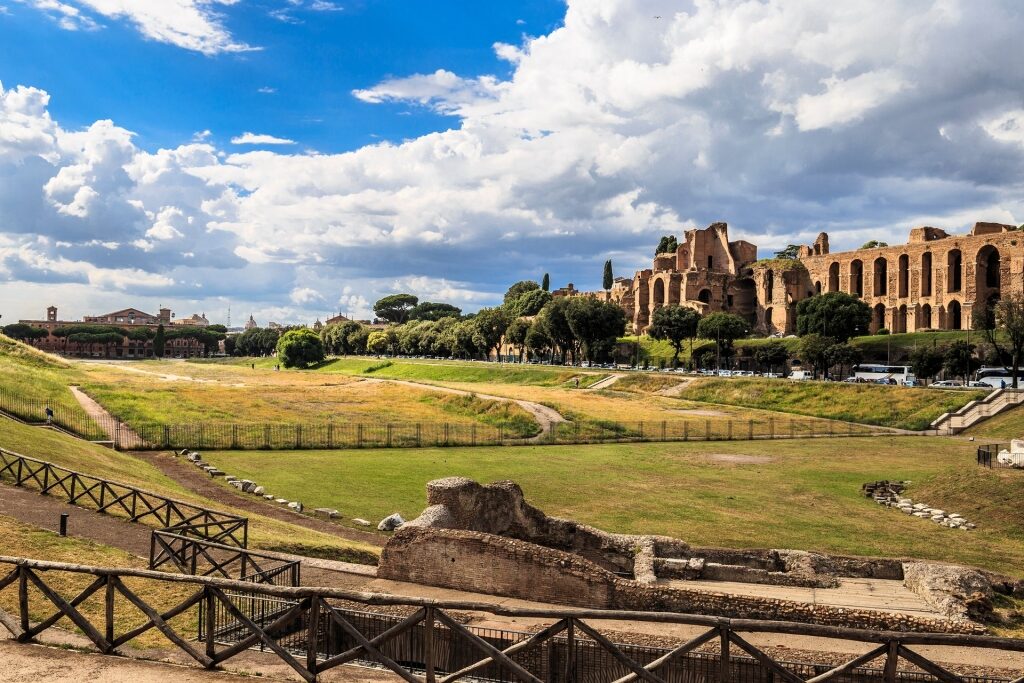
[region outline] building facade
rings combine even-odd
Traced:
[[[674,252],[656,254],[651,268],[637,271],[632,278],[617,278],[609,291],[583,293],[570,286],[553,292],[555,296],[592,296],[619,304],[627,314],[633,333],[645,334],[656,309],[671,303],[690,307],[703,314],[720,311],[741,315],[761,334],[793,334],[796,330],[796,308],[800,301],[816,294],[843,291],[863,299],[872,309],[871,334],[884,327],[895,333],[935,329],[947,330],[970,329],[975,310],[986,310],[1006,292],[1024,293],[1024,232],[1011,225],[978,222],[967,235],[952,235],[934,226],[913,228],[907,244],[830,253],[828,235],[822,232],[812,245],[801,246],[796,259],[757,259],[757,246],[745,241],[729,241],[726,223],[715,223],[706,228],[688,230]]]
[[[79,341],[56,332],[61,328],[79,325],[111,325],[126,330],[149,329],[155,331],[161,325],[169,326],[172,315],[170,309],[160,309],[159,315],[153,316],[137,309],[131,308],[96,316],[83,316],[82,321],[67,321],[59,319],[57,306],[49,306],[45,320],[20,320],[19,322],[48,332],[47,336],[23,341],[43,351],[80,358],[138,359],[155,357],[152,335],[136,335],[126,334],[119,343],[106,343]],[[203,356],[205,348],[201,342],[191,337],[176,337],[165,340],[164,358],[190,358]]]

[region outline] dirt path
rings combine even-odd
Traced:
[[[258,497],[248,494],[234,493],[235,489],[222,486],[204,472],[177,457],[165,452],[138,451],[131,454],[156,466],[160,471],[191,491],[205,498],[233,508],[275,519],[336,536],[381,547],[387,539],[376,533],[349,528],[339,524],[301,514],[280,506],[269,503]]]
[[[191,376],[140,369],[127,364],[123,361],[119,363],[115,362],[97,361],[82,361],[92,365],[102,365],[123,371],[128,372],[156,377],[166,381],[174,381],[191,382],[213,384],[225,384],[235,387],[244,387],[248,385],[243,383],[227,382],[218,379],[208,378],[200,378]]]
[[[107,435],[117,447],[130,449],[142,447],[144,442],[129,426],[119,421],[101,405],[82,391],[78,386],[68,386],[71,393],[89,416]]]
[[[624,377],[624,374],[613,374],[602,379],[585,389],[587,391],[594,391],[607,388],[615,383]]]

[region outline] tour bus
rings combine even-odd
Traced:
[[[995,388],[1008,387],[1012,386],[1013,378],[1013,373],[1012,369],[1004,367],[982,367],[977,374],[977,382]],[[1019,386],[1024,386],[1024,369],[1020,369],[1017,374]]]
[[[871,382],[876,382],[876,380],[887,380],[892,379],[897,383],[903,385],[913,385],[916,381],[914,374],[909,366],[901,365],[869,364],[860,364],[853,367],[853,376],[858,379],[862,379]]]

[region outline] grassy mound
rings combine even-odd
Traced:
[[[967,435],[983,437],[994,441],[1005,442],[1024,437],[1024,406],[1018,406],[977,424],[971,427],[963,433]]]
[[[793,382],[788,380],[752,378],[703,378],[692,381],[679,395],[682,399],[756,408],[859,423],[916,430],[926,429],[933,421],[944,413],[953,411],[970,401],[984,396],[984,392],[948,391],[875,385],[810,382]]]
[[[489,400],[470,395],[429,395],[424,397],[422,401],[438,406],[449,413],[473,418],[491,426],[503,428],[506,437],[515,438],[523,438],[535,436],[540,432],[540,426],[527,411],[514,402]]]

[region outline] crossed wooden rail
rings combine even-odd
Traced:
[[[280,585],[300,586],[300,562],[296,560],[286,560],[277,556],[213,542],[163,530],[154,530],[151,534],[150,569],[158,569],[168,565],[183,573],[194,575],[213,576]]]
[[[630,672],[613,683],[666,683],[658,673],[664,666],[707,643],[718,641],[717,678],[722,683],[731,683],[732,647],[748,654],[785,683],[824,683],[884,656],[883,681],[897,681],[897,664],[901,658],[945,683],[963,683],[963,679],[917,652],[911,646],[951,646],[1024,652],[1024,640],[974,635],[869,631],[831,626],[666,613],[557,608],[530,609],[460,601],[442,601],[311,587],[288,587],[142,570],[104,568],[0,556],[0,592],[16,583],[18,592],[18,618],[0,610],[0,622],[21,642],[28,642],[66,616],[104,653],[110,653],[154,627],[201,665],[212,668],[259,644],[282,659],[306,681],[316,681],[320,673],[355,660],[372,660],[410,683],[448,683],[461,680],[490,665],[500,665],[518,681],[541,683],[540,679],[514,658],[556,636],[565,637],[569,654],[561,680],[571,683],[580,680],[572,653],[583,640],[592,641]],[[810,679],[801,678],[739,634],[770,633],[819,637],[874,644],[871,650]],[[608,619],[699,626],[708,629],[645,665],[634,661],[592,624]],[[549,626],[501,650],[470,631],[449,614],[457,610],[555,621]],[[365,637],[330,600],[346,600],[368,605],[401,605],[416,608],[414,613],[372,638]],[[125,579],[143,579],[195,586],[195,591],[178,604],[161,613],[125,585]],[[436,628],[447,628],[481,654],[479,660],[456,671],[440,671],[435,642]],[[415,667],[396,661],[383,651],[390,640],[417,627],[424,629],[423,660]],[[231,593],[292,601],[268,624],[258,624],[235,605]],[[357,645],[325,659],[318,658],[321,613]],[[168,621],[201,603],[206,623],[201,640],[195,645],[168,625]],[[96,577],[83,591],[69,601],[46,583],[45,575],[69,573]],[[114,604],[118,594],[141,611],[148,621],[117,636]],[[215,613],[219,605],[249,634],[226,646],[216,641]],[[57,611],[33,626],[30,622],[30,585],[35,587]],[[78,607],[104,588],[104,618],[99,628]],[[285,633],[305,635],[304,661],[277,642]],[[1023,675],[1012,683],[1024,683]]]

